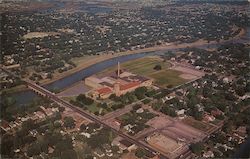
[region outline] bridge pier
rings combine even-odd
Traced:
[[[36,92],[35,93],[44,97],[49,97],[44,93],[43,92],[36,90],[38,89],[35,89],[31,86],[28,85],[29,90],[30,89],[34,91],[32,92]]]

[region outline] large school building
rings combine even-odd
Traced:
[[[118,67],[117,71],[116,71],[111,74],[107,76],[102,77],[92,76],[86,78],[85,81],[85,85],[94,88],[88,93],[92,98],[97,99],[105,99],[109,97],[110,95],[115,94],[116,96],[120,96],[129,92],[133,92],[136,88],[143,87],[143,86],[147,87],[151,86],[153,81],[151,79],[137,75],[127,71],[121,70],[120,69],[120,65],[118,61]]]

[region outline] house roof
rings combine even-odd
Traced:
[[[96,90],[99,94],[107,94],[112,93],[112,90],[108,87],[104,87]]]
[[[5,120],[1,121],[1,127],[5,128],[3,129],[10,128],[9,125],[10,124],[6,121]]]
[[[140,85],[140,82],[130,82],[130,83],[122,85],[120,85],[120,90],[126,90],[137,86]]]
[[[216,110],[212,110],[211,113],[213,116],[221,115],[221,113],[217,108]]]
[[[128,147],[132,146],[134,144],[126,140],[121,140],[120,143],[125,146]]]

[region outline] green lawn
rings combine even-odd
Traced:
[[[171,64],[167,62],[163,62],[163,60],[162,59],[158,57],[153,56],[151,57],[146,57],[138,59],[123,63],[121,66],[121,67],[126,69],[137,74],[138,74],[142,75],[147,76],[157,71],[154,70],[155,65],[159,64],[160,65],[161,65],[163,70],[166,69],[168,69],[171,65]]]
[[[151,74],[148,76],[154,79],[156,84],[163,87],[170,86],[170,85],[175,86],[182,84],[188,81],[178,76],[181,74],[181,73],[177,71],[173,70],[161,70],[163,71],[159,71]]]
[[[97,107],[97,103],[95,101],[94,103],[88,106],[86,106],[88,110],[88,111],[92,113],[99,112],[99,109],[101,108]]]

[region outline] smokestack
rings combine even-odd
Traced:
[[[118,68],[117,73],[119,79],[120,77],[120,62],[118,60]]]

